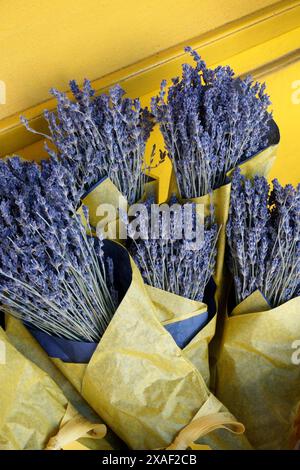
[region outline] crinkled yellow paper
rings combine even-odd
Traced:
[[[156,309],[156,313],[159,320],[163,325],[167,322],[172,320],[185,319],[192,315],[198,315],[207,311],[207,306],[201,302],[190,300],[180,296],[150,286],[146,286],[147,291]],[[210,378],[209,361],[208,346],[215,333],[216,319],[216,314],[195,336],[190,342],[182,351],[185,357],[195,366],[202,376],[208,387],[209,386]]]
[[[71,377],[72,384],[67,378],[55,365],[55,359],[50,359],[45,351],[41,347],[22,323],[11,316],[7,314],[6,323],[6,337],[10,342],[20,353],[19,357],[20,361],[27,359],[36,365],[46,373],[59,387],[64,395],[69,401],[85,418],[94,422],[99,422],[99,416],[91,410],[91,409],[74,386],[80,389],[83,373],[86,366],[79,364],[67,364],[66,372],[75,370]],[[84,439],[85,447],[92,449],[105,450],[118,449],[124,447],[124,444],[108,429],[106,436],[102,439],[93,440],[89,439]],[[64,363],[58,361],[62,369]]]
[[[132,283],[88,364],[68,364],[56,359],[55,363],[77,388],[85,399],[112,430],[130,447],[136,449],[152,449],[163,448],[169,446],[180,431],[189,424],[208,399],[210,394],[204,380],[195,366],[188,360],[159,320],[155,309],[137,269],[132,262]],[[212,414],[219,412],[219,401],[217,405],[210,410]]]
[[[240,420],[245,424],[247,437],[254,448],[259,449],[290,449],[290,438],[293,427],[294,413],[295,408],[300,399],[300,366],[295,359],[295,344],[299,344],[300,336],[300,297],[295,298],[276,308],[271,309],[261,294],[257,291],[235,308],[231,316],[226,319],[222,342],[217,367],[217,396],[231,411]]]
[[[101,230],[105,231],[107,238],[114,240],[119,241],[119,209],[127,212],[129,208],[127,200],[114,184],[109,178],[106,178],[97,185],[84,198],[80,207],[77,212],[81,217],[82,221],[86,225],[86,220],[83,211],[83,206],[89,209],[89,224],[95,229]],[[136,203],[145,201],[148,197],[153,197],[156,202],[158,187],[158,182],[154,180],[152,181],[148,181],[144,186],[144,193],[141,200]],[[102,211],[99,209],[105,209],[106,204],[115,210],[111,213],[106,213],[107,209]]]
[[[179,448],[185,444],[193,442],[192,448],[198,445],[192,437],[194,432],[199,432],[199,436],[197,440],[201,438],[201,442],[205,442],[210,449],[221,449],[225,450],[236,449],[241,449],[245,450],[252,449],[245,436],[237,432],[228,433],[228,428],[223,426],[219,426],[222,416],[228,418],[228,412],[222,404],[211,394],[207,401],[194,417],[192,422],[180,434],[180,439],[177,438],[171,446],[172,449]],[[199,302],[190,300],[162,290],[148,286],[145,286],[155,306],[158,318],[164,324],[166,320],[182,318],[205,311],[207,311],[207,306]],[[215,333],[216,321],[216,314],[201,330],[182,351],[183,355],[195,366],[205,381],[209,388],[210,385],[209,345]],[[204,417],[208,417],[208,423],[200,421],[200,428],[195,427],[195,420]],[[212,425],[216,425],[209,433],[203,432],[212,419]],[[232,419],[232,415],[227,423]]]
[[[83,375],[81,393],[88,402],[114,431],[131,447],[137,449],[144,449],[162,448],[170,444],[179,430],[190,422],[207,398],[208,392],[203,380],[193,365],[187,361],[169,333],[163,327],[157,317],[155,310],[135,265],[132,263],[132,282],[126,295],[111,321]]]
[[[1,394],[0,407],[0,450],[7,450],[43,449],[50,437],[55,434],[66,411],[68,400],[52,379],[34,364],[17,351],[9,341],[5,333],[0,328],[1,355],[0,370],[0,390]]]

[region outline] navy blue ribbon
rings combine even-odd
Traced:
[[[46,352],[50,358],[57,358],[68,363],[88,363],[90,360],[97,347],[98,343],[94,342],[84,342],[57,337],[44,332],[30,326],[26,325],[28,330]]]

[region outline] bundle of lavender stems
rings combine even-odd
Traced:
[[[196,63],[194,67],[188,64],[182,65],[182,77],[174,78],[168,90],[166,80],[162,81],[160,94],[152,99],[152,112],[159,124],[164,140],[167,152],[172,162],[176,177],[179,194],[184,199],[196,198],[206,194],[226,183],[227,172],[267,147],[272,115],[267,111],[271,101],[266,93],[264,84],[254,83],[250,76],[243,79],[235,76],[233,71],[229,66],[210,69],[195,51],[188,47],[184,50],[190,53]]]
[[[139,269],[146,284],[192,300],[203,301],[206,286],[214,273],[216,256],[216,247],[219,230],[212,216],[206,218],[202,228],[197,216],[196,207],[194,203],[179,204],[176,198],[172,197],[168,205],[164,205],[169,216],[165,216],[162,206],[154,205],[154,199],[149,199],[144,205],[145,211],[141,211],[139,215],[140,232],[137,237],[135,229],[131,227],[130,222],[123,213],[123,219],[127,226],[129,238],[128,249]],[[156,211],[155,224],[149,224],[151,217]],[[197,240],[196,230],[201,231],[201,236]]]
[[[0,161],[0,299],[3,309],[28,325],[58,337],[75,340],[92,342],[99,341],[110,321],[118,305],[118,294],[114,286],[112,261],[104,259],[103,241],[88,235],[69,198],[68,189],[71,182],[68,172],[64,172],[60,166],[45,161],[39,166],[32,162],[26,162],[17,157]]]
[[[147,179],[146,173],[153,167],[155,152],[153,148],[150,158],[150,162],[147,166],[144,161],[145,146],[154,125],[153,117],[147,108],[142,108],[139,99],[132,99],[124,97],[125,91],[118,85],[111,88],[108,94],[104,93],[97,97],[92,87],[89,80],[85,80],[81,90],[75,81],[70,82],[72,99],[55,89],[50,90],[52,94],[57,100],[57,107],[54,112],[45,111],[44,116],[48,125],[49,135],[39,134],[47,139],[45,147],[51,159],[60,163],[62,167],[73,175],[74,184],[71,188],[71,197],[78,202],[92,186],[108,176],[131,205],[141,199]],[[27,119],[23,116],[21,120],[29,131],[40,134],[31,128]],[[163,153],[159,154],[163,160]],[[47,142],[51,143],[50,147]]]
[[[300,291],[300,184],[295,188],[291,185],[281,186],[277,179],[273,179],[271,192],[267,180],[263,177],[256,176],[252,181],[244,177],[239,171],[235,170],[232,180],[231,202],[227,227],[227,241],[229,248],[229,266],[233,275],[236,298],[238,304],[256,290],[260,290],[272,307],[278,306],[299,295]]]

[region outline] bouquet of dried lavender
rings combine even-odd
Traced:
[[[58,101],[56,112],[45,111],[44,115],[49,127],[50,135],[41,134],[56,146],[57,152],[46,146],[51,158],[59,162],[65,168],[73,174],[74,180],[74,186],[70,188],[74,199],[78,201],[96,184],[104,178],[108,177],[128,201],[130,205],[139,200],[143,194],[146,180],[144,158],[145,146],[153,126],[153,119],[147,108],[142,108],[139,99],[124,98],[125,91],[118,85],[110,89],[109,94],[102,94],[96,97],[89,81],[85,81],[81,91],[75,81],[70,81],[70,87],[75,101],[70,100],[66,94],[54,89],[50,91]],[[29,126],[28,122],[23,116],[22,120],[29,131],[36,132]],[[152,155],[150,165],[154,163]]]
[[[154,199],[149,199],[143,204],[139,204],[132,221],[126,213],[120,214],[127,228],[128,238],[128,249],[141,273],[145,283],[146,290],[156,310],[156,316],[159,322],[170,335],[180,349],[183,357],[198,371],[199,375],[209,387],[211,381],[209,355],[209,345],[214,337],[216,329],[216,316],[217,300],[214,279],[219,228],[215,221],[212,206],[210,212],[210,216],[203,217],[202,208],[194,203],[179,204],[176,198],[172,197],[168,204],[154,205]]]
[[[155,205],[153,199],[149,199],[143,206],[146,210],[141,212],[139,216],[139,221],[141,232],[137,234],[126,218],[130,240],[128,249],[141,272],[143,278],[147,285],[193,300],[203,301],[205,289],[214,272],[216,253],[216,246],[218,235],[218,229],[216,224],[211,222],[211,218],[206,218],[205,229],[201,231],[201,236],[197,237],[196,232],[200,235],[200,230],[203,229],[197,219],[196,205],[192,203],[179,204],[176,198],[171,198],[169,205]],[[155,225],[151,224],[155,219]]]
[[[118,305],[117,291],[114,286],[112,261],[104,258],[102,240],[88,236],[80,220],[69,201],[66,183],[70,176],[60,167],[45,161],[40,167],[34,163],[22,161],[17,156],[0,162],[0,287],[0,300],[6,311],[39,330],[61,338],[90,342],[97,342],[104,332]]]
[[[245,424],[248,438],[254,449],[288,449],[290,445],[289,439],[292,429],[292,413],[299,401],[300,393],[300,370],[297,355],[300,333],[300,186],[296,188],[290,185],[283,187],[274,179],[271,193],[266,178],[256,176],[252,181],[243,177],[237,169],[233,174],[230,211],[227,227],[227,235],[229,250],[229,266],[233,275],[237,304],[232,311],[229,301],[228,314],[225,318],[221,346],[218,354],[217,371],[217,395]]]
[[[229,67],[218,67],[214,70],[208,69],[205,63],[196,52],[187,46],[186,52],[190,52],[196,64],[194,68],[186,63],[182,67],[182,78],[174,78],[167,94],[166,81],[162,82],[160,95],[152,99],[152,111],[160,126],[168,153],[172,161],[177,181],[178,191],[181,197],[187,199],[199,197],[223,185],[226,181],[228,171],[240,164],[259,152],[268,147],[271,121],[272,116],[267,110],[270,103],[264,84],[254,83],[250,76],[243,79],[234,76],[233,70]]]
[[[236,298],[238,304],[256,290],[260,290],[273,307],[280,305],[299,295],[300,291],[300,185],[296,188],[290,185],[282,187],[277,180],[273,180],[273,188],[269,195],[269,186],[266,179],[262,177],[255,177],[253,181],[247,179],[236,169],[232,181],[231,202],[227,227],[227,235],[230,252],[230,266],[234,279]]]

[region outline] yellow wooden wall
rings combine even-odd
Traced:
[[[296,185],[300,183],[300,61],[290,65],[279,71],[270,74],[264,77],[268,90],[273,102],[274,117],[280,129],[281,135],[281,141],[276,162],[271,172],[270,179],[277,177],[283,185],[289,183]]]
[[[0,105],[0,119],[15,113],[47,99],[49,87],[55,86],[66,90],[69,78],[75,78],[81,81],[85,77],[95,79],[194,37],[276,2],[271,0],[88,0],[0,0],[0,55],[0,80],[6,83],[7,93],[6,105]]]

